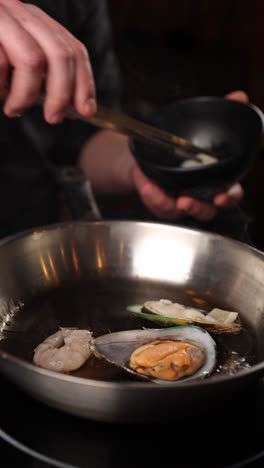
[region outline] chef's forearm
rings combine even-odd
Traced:
[[[126,137],[107,130],[103,130],[96,133],[82,148],[79,160],[79,164],[89,179],[93,187],[95,193],[105,194],[109,193],[113,194],[122,193],[127,193],[133,190],[133,186],[130,174],[130,169],[133,163],[133,158],[129,150]]]

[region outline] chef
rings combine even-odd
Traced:
[[[143,204],[155,218],[175,222],[185,214],[205,223],[214,218],[218,208],[237,205],[242,197],[241,185],[233,186],[229,192],[218,194],[211,205],[185,196],[174,199],[145,177],[135,162],[128,148],[127,137],[68,118],[67,109],[71,104],[82,116],[89,117],[95,113],[98,103],[114,108],[119,106],[120,80],[111,42],[111,30],[105,2],[101,0],[34,0],[30,2],[17,0],[0,0],[0,92],[3,104],[0,116],[0,168],[1,172],[0,197],[0,237],[9,235],[31,227],[57,222],[59,218],[59,190],[49,163],[55,161],[60,164],[72,164],[80,167],[90,180],[94,193],[100,195],[137,193]],[[46,97],[43,108],[33,105],[44,89]],[[230,93],[229,98],[247,101],[247,96],[242,92]]]

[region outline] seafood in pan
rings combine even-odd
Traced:
[[[187,326],[165,329],[147,329],[129,330],[111,333],[94,338],[89,330],[70,329],[62,328],[54,334],[45,339],[35,350],[33,361],[37,366],[61,373],[68,373],[79,368],[88,360],[92,353],[98,358],[106,361],[141,379],[161,383],[182,380],[199,379],[207,377],[214,371],[216,364],[216,344],[208,332],[198,327]]]
[[[38,366],[46,369],[62,373],[67,373],[78,369],[87,361],[91,354],[90,345],[90,341],[92,335],[90,331],[86,330],[70,328],[61,328],[60,330],[48,337],[35,348],[34,353],[33,362]]]
[[[147,301],[143,305],[131,306],[127,309],[138,317],[161,323],[166,328],[135,329],[109,333],[95,338],[89,330],[83,330],[68,328],[62,328],[56,333],[47,338],[35,349],[33,361],[37,366],[63,373],[68,373],[76,370],[83,366],[92,354],[97,358],[102,359],[128,373],[132,374],[140,379],[162,383],[205,378],[213,374],[216,369],[218,355],[216,342],[211,335],[223,333],[236,334],[242,329],[237,312],[223,310],[215,308],[208,312],[163,299],[159,301]]]
[[[193,325],[201,327],[212,333],[223,333],[236,334],[240,332],[242,328],[240,320],[237,312],[214,308],[209,312],[191,307],[187,307],[181,304],[165,299],[163,299],[156,301],[146,301],[144,304],[128,306],[127,310],[138,317],[162,324],[165,326],[186,325]]]
[[[132,330],[110,333],[91,340],[91,348],[93,352],[98,358],[105,359],[112,364],[117,366],[129,373],[133,374],[141,379],[149,380],[156,383],[173,382],[180,380],[202,379],[208,376],[214,371],[216,364],[216,343],[207,331],[198,327],[186,326],[168,328],[166,329],[152,329]]]

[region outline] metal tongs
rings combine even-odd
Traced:
[[[105,129],[109,129],[128,136],[138,138],[150,144],[173,150],[178,157],[187,160],[195,160],[200,162],[199,155],[203,154],[207,155],[216,160],[218,159],[218,156],[211,151],[199,147],[193,144],[189,141],[176,135],[153,126],[120,112],[98,105],[96,114],[91,117],[85,117],[80,114],[72,107],[67,110],[68,115],[78,120],[85,121]],[[37,100],[36,104],[43,106],[45,99],[45,95],[41,94]]]
[[[197,155],[202,153],[207,154],[213,157],[217,157],[210,152],[198,147],[187,140],[176,135],[153,126],[119,112],[98,105],[97,113],[88,120],[95,125],[105,128],[110,129],[128,136],[143,139],[148,143],[164,147],[164,146],[173,150],[177,156],[184,159],[198,160]],[[71,113],[76,117],[76,111],[71,109]]]
[[[117,111],[98,105],[97,111],[94,116],[87,118],[78,113],[73,107],[69,108],[67,112],[72,118],[87,122],[105,129],[109,129],[128,136],[131,137],[135,137],[153,145],[157,145],[163,148],[172,149],[178,157],[187,160],[200,160],[198,155],[205,154],[217,160],[219,158],[213,152],[194,145],[189,141],[176,135],[158,128]],[[38,100],[38,104],[42,105],[46,97],[42,96]]]

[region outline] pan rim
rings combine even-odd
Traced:
[[[54,223],[40,226],[24,230],[18,233],[0,239],[0,250],[1,247],[18,240],[31,236],[38,236],[47,232],[62,229],[71,229],[80,226],[88,226],[99,225],[105,226],[124,225],[131,226],[140,225],[148,227],[153,227],[165,229],[175,230],[183,232],[188,232],[198,236],[201,235],[209,239],[219,240],[223,240],[226,244],[240,246],[245,251],[252,252],[264,260],[264,251],[243,242],[209,230],[207,231],[197,228],[186,227],[178,225],[174,225],[167,222],[155,221],[143,221],[139,219],[132,220],[118,219],[112,219],[110,220],[104,220],[76,221]]]

